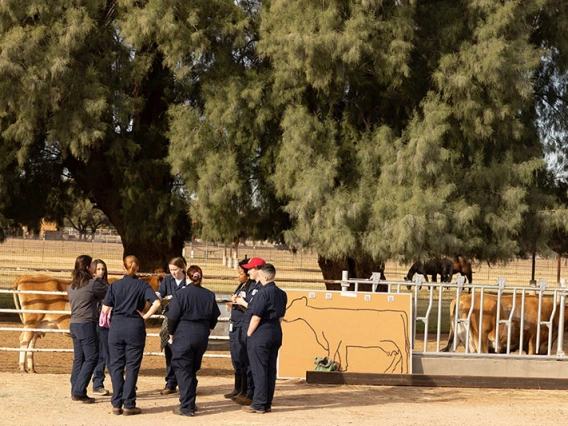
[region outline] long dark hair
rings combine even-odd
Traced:
[[[92,262],[92,257],[88,255],[81,255],[76,258],[74,269],[72,272],[72,279],[71,288],[75,289],[84,287],[88,283],[92,276],[88,269]]]

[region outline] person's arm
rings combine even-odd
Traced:
[[[149,318],[160,308],[161,304],[160,300],[158,299],[156,299],[152,304],[150,308],[146,313],[147,314],[143,314],[139,311],[140,314],[144,320],[147,320]]]
[[[248,306],[248,302],[241,297],[237,295],[235,304],[242,306],[246,309]]]
[[[103,304],[102,308],[102,312],[106,314],[109,314],[111,312],[112,308],[113,307],[109,306]]]
[[[253,315],[250,322],[249,327],[247,331],[247,336],[249,337],[253,336],[252,335],[256,330],[259,324],[261,319],[259,316],[255,315]]]

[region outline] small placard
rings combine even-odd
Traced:
[[[331,300],[332,298],[332,294],[330,293],[326,293],[325,298],[327,300]]]
[[[364,299],[366,302],[370,302],[371,300],[371,295],[366,295],[365,294]]]
[[[311,299],[315,299],[316,297],[316,296],[315,292],[309,292],[308,298],[309,297]]]
[[[389,302],[393,302],[395,301],[395,297],[391,295],[390,294],[387,298],[388,303]]]

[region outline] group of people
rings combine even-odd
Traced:
[[[169,263],[170,274],[162,281],[156,293],[146,281],[138,279],[139,262],[135,256],[127,256],[123,263],[124,276],[109,286],[106,263],[82,254],[76,260],[68,293],[71,309],[70,333],[73,340],[74,356],[71,377],[71,400],[90,404],[96,401],[87,395],[87,388],[93,375],[93,393],[100,395],[110,394],[104,387],[105,364],[110,374],[113,390],[111,400],[113,414],[131,415],[140,414],[141,410],[136,404],[136,385],[144,351],[146,336],[145,322],[160,308],[162,299],[169,300],[164,316],[162,345],[166,360],[166,383],[161,395],[173,394],[179,386],[180,406],[172,411],[176,414],[194,417],[196,408],[197,373],[200,368],[210,334],[216,325],[220,314],[214,293],[202,286],[203,272],[199,266],[192,265],[187,270],[183,257],[172,258]],[[235,371],[235,390],[226,396],[243,405],[243,410],[252,413],[270,412],[275,388],[277,355],[282,342],[281,322],[286,311],[287,295],[274,284],[275,268],[260,258],[251,258],[239,263],[239,286],[231,298],[231,310],[230,335],[231,357]],[[144,312],[146,302],[150,303],[150,308]]]

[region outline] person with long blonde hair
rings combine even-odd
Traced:
[[[114,282],[109,288],[103,304],[103,313],[108,314],[112,311],[109,334],[109,353],[110,357],[108,366],[113,388],[113,394],[111,400],[113,414],[133,415],[141,413],[141,409],[136,406],[136,385],[144,350],[146,338],[146,332],[145,321],[160,308],[160,300],[148,283],[137,278],[136,274],[139,270],[139,262],[135,256],[126,256],[123,265],[124,277]],[[146,301],[152,303],[150,308],[145,314],[143,312]]]

